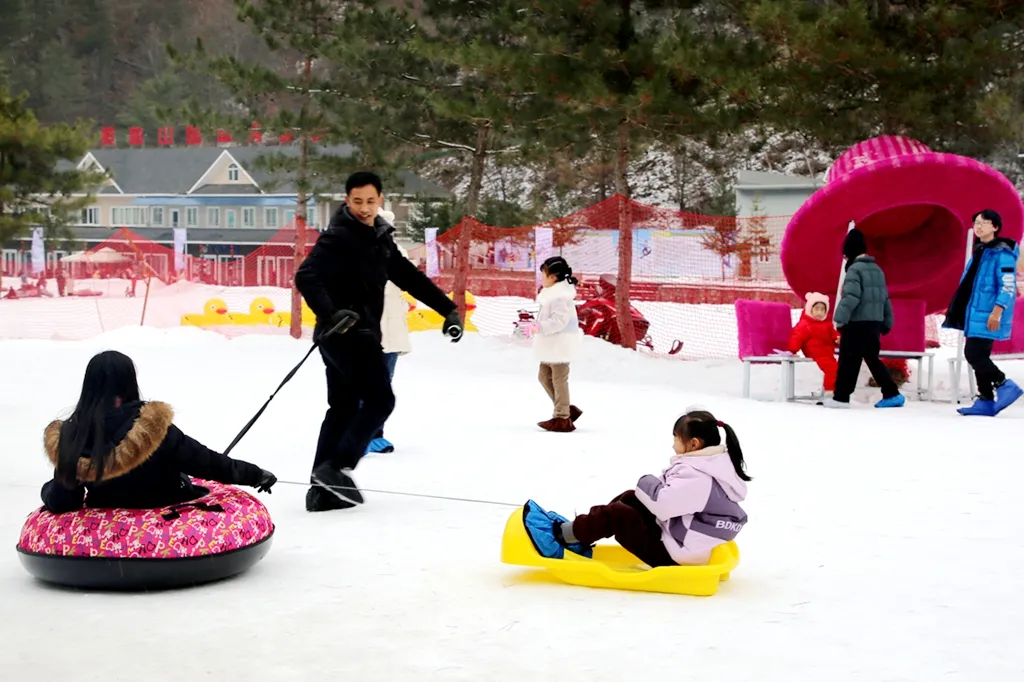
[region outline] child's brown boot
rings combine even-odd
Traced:
[[[570,419],[565,417],[560,418],[554,418],[538,423],[538,426],[547,431],[552,432],[571,432],[575,430],[575,427]]]

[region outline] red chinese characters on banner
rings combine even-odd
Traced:
[[[259,123],[254,121],[251,127],[251,131],[249,137],[249,141],[252,143],[262,143],[263,139],[263,135],[261,131],[261,127]]]
[[[158,145],[163,146],[170,146],[174,144],[174,134],[173,127],[169,126],[163,126],[158,129]]]
[[[294,136],[290,133],[282,133],[278,138],[280,144],[287,144],[293,142]]]
[[[186,127],[186,144],[189,146],[196,146],[202,144],[202,135],[200,130],[195,126],[190,125]]]
[[[132,146],[144,146],[144,132],[142,127],[136,127],[129,127],[129,144]]]
[[[116,146],[116,131],[114,127],[103,127],[101,130],[101,146],[108,147]]]
[[[218,129],[216,135],[216,139],[218,144],[227,144],[233,141],[232,135],[228,132],[222,129]]]

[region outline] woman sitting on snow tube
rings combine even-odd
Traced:
[[[190,476],[226,484],[251,486],[269,493],[277,477],[257,466],[210,450],[174,426],[172,407],[162,402],[141,402],[133,361],[121,352],[107,351],[92,357],[87,367],[78,404],[68,420],[51,422],[44,431],[44,450],[54,466],[54,477],[41,488],[43,506],[27,520],[18,548],[24,565],[34,575],[48,581],[81,586],[149,587],[191,584],[218,579],[247,569],[265,555],[274,528],[264,506],[244,491],[211,484],[208,488],[193,483]]]

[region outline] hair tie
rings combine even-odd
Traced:
[[[725,426],[725,424],[721,421],[717,421],[716,423],[718,427],[720,427],[724,428]]]

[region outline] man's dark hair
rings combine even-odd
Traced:
[[[979,216],[992,223],[998,235],[1002,228],[1002,220],[999,213],[992,209],[985,209],[980,211],[973,216],[971,222],[973,223]]]
[[[345,186],[346,190],[346,195],[349,194],[356,188],[368,186],[373,186],[377,191],[379,195],[383,193],[382,182],[379,176],[372,172],[364,171],[360,171],[352,174],[347,178]]]

